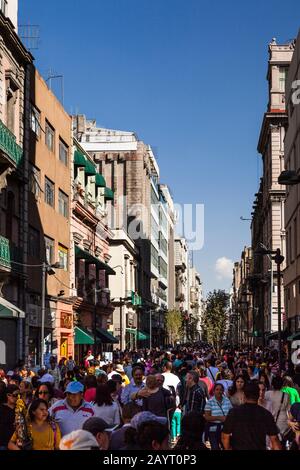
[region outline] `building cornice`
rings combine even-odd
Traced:
[[[264,116],[261,128],[258,144],[257,148],[258,152],[262,155],[264,155],[267,142],[268,138],[268,133],[270,125],[270,124],[287,125],[288,121],[288,117],[286,112],[280,112],[280,113],[276,111],[277,112],[268,112],[264,114]]]
[[[12,23],[10,19],[5,17],[0,10],[0,25],[1,35],[4,41],[8,43],[12,46],[14,54],[18,56],[20,61],[27,63],[31,63],[34,61],[34,57],[32,55],[25,47],[18,36]]]

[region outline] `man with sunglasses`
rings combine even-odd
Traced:
[[[20,394],[20,390],[18,386],[14,384],[9,384],[7,387],[5,392],[6,396],[6,400],[4,404],[0,405],[0,450],[7,450],[7,446],[9,441],[15,430],[14,426],[15,418],[15,410],[16,404]]]

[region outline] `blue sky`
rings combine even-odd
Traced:
[[[85,2],[78,0],[53,0],[49,2],[37,0],[20,0],[19,23],[40,25],[40,48],[33,53],[40,71],[45,78],[49,70],[64,76],[64,104],[69,113],[79,112],[96,119],[99,125],[119,129],[135,131],[140,138],[155,148],[161,171],[161,181],[169,185],[176,203],[202,203],[205,207],[205,241],[203,249],[194,254],[194,262],[202,276],[205,292],[217,288],[229,288],[232,280],[227,276],[219,277],[215,268],[218,259],[238,260],[244,245],[250,242],[249,222],[240,222],[240,216],[250,217],[253,195],[257,191],[261,168],[261,161],[256,149],[262,117],[268,102],[266,77],[268,54],[267,45],[275,36],[278,43],[296,37],[299,28],[300,5],[298,0],[269,0],[248,2],[215,0],[208,2],[200,0],[92,0]],[[220,261],[221,271],[226,270],[226,263]]]

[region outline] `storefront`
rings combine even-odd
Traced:
[[[18,338],[19,336],[18,329],[18,325],[19,319],[25,318],[25,313],[13,304],[0,296],[0,366],[6,369],[14,368],[18,360],[19,350]]]

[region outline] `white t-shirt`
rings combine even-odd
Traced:
[[[177,387],[180,382],[180,379],[174,374],[170,372],[165,372],[162,374],[165,378],[163,386],[165,389],[169,390],[169,386],[170,386],[174,387],[175,393],[177,388]]]

